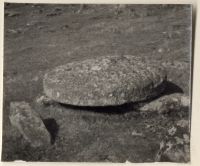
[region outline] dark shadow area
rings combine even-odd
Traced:
[[[80,110],[87,111],[91,112],[90,111],[99,113],[112,114],[122,114],[126,112],[131,112],[129,111],[134,110],[135,104],[135,103],[130,102],[132,103],[126,103],[121,105],[113,106],[94,106],[96,107],[88,106],[77,106],[73,105],[65,104],[60,103],[61,106],[75,110]]]
[[[142,103],[150,102],[156,99],[157,99],[162,96],[171,94],[176,93],[183,93],[183,91],[180,87],[173,83],[168,81],[165,81],[165,88],[163,92],[159,95],[155,97],[152,97],[149,99],[136,102],[125,103],[125,104],[113,106],[93,106],[95,107],[89,106],[78,106],[66,104],[60,103],[61,106],[75,110],[91,111],[94,112],[108,114],[122,114],[136,110]]]
[[[50,118],[46,119],[43,119],[43,122],[45,126],[49,132],[51,136],[51,144],[54,144],[56,138],[58,133],[59,127],[55,120],[56,119]]]
[[[166,85],[165,89],[161,95],[161,96],[165,95],[169,95],[175,93],[184,93],[184,91],[177,85],[169,81],[166,81],[165,85],[166,83]]]

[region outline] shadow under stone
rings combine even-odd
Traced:
[[[166,81],[166,87],[163,93],[161,94],[163,95],[167,95],[175,93],[183,93],[185,92],[181,89],[183,88],[181,88],[177,85],[169,81]]]
[[[58,103],[62,106],[69,109],[77,110],[81,110],[85,111],[101,113],[108,114],[126,114],[124,113],[135,111],[139,106],[157,99],[165,95],[169,95],[175,93],[183,93],[183,90],[177,85],[171,82],[167,81],[165,81],[165,88],[163,92],[159,95],[155,97],[153,97],[149,99],[144,100],[136,102],[131,102],[120,105],[104,106],[77,106],[68,104]]]
[[[55,120],[56,119],[50,118],[46,119],[43,119],[43,122],[45,126],[49,132],[51,136],[51,144],[54,144],[56,138],[58,133],[59,127]]]
[[[93,106],[95,107],[91,106],[77,106],[73,105],[65,104],[60,103],[61,106],[75,110],[80,110],[87,111],[91,112],[90,111],[99,113],[112,114],[124,114],[125,112],[129,112],[134,109],[135,105],[135,103],[131,103],[133,102],[129,103],[126,103],[121,105],[113,106]]]

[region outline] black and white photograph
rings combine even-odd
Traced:
[[[3,69],[3,115],[2,148],[1,161],[10,161],[72,162],[135,163],[169,162],[176,163],[191,163],[191,119],[193,55],[192,47],[192,16],[193,6],[189,4],[86,4],[32,3],[14,3],[4,2]]]

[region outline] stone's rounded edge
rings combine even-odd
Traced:
[[[153,75],[155,77],[153,83],[154,86],[148,90],[140,89],[139,96],[134,95],[134,90],[132,95],[129,99],[121,98],[119,100],[115,99],[110,99],[108,95],[106,93],[101,96],[98,100],[89,98],[89,96],[87,100],[86,99],[82,100],[83,94],[80,94],[80,96],[73,96],[73,93],[68,93],[72,97],[68,97],[66,93],[62,93],[62,90],[56,87],[55,83],[51,85],[51,81],[52,77],[54,80],[54,72],[57,72],[63,68],[64,71],[66,67],[66,65],[62,65],[57,67],[44,75],[43,84],[44,93],[50,98],[56,102],[70,105],[85,106],[106,106],[121,105],[130,102],[136,102],[154,97],[158,95],[163,92],[164,86],[165,88],[164,83],[167,79],[166,77],[166,73],[161,67],[155,68],[153,64],[153,69],[155,69]],[[115,60],[120,60],[120,58],[132,61],[138,61],[139,63],[143,63],[139,58],[132,55],[117,56],[115,55],[113,56],[109,56],[99,57],[96,59],[88,59],[81,62],[73,62],[66,64],[69,65],[76,65],[80,67],[80,64],[84,62],[88,65],[87,63],[89,63],[89,67],[91,67],[92,61],[96,62],[100,60],[101,61],[106,59]]]
[[[139,99],[138,98],[133,96],[133,98],[127,101],[117,102],[109,102],[109,100],[108,99],[104,99],[104,102],[96,102],[95,100],[88,102],[76,102],[65,100],[54,98],[53,91],[49,93],[49,91],[47,90],[45,91],[47,95],[51,96],[51,99],[56,102],[69,105],[83,106],[92,106],[96,107],[100,106],[114,106],[126,104],[126,103],[137,102],[150,99],[155,97],[163,93],[164,90],[166,86],[166,83],[167,79],[162,79],[164,80],[161,80],[157,87],[152,90],[150,91],[152,92],[146,92],[150,94],[151,95],[145,95]]]
[[[156,77],[154,74],[154,78],[153,87],[151,85],[150,89],[148,86],[143,88],[142,90],[142,94],[144,94],[139,98],[141,99],[135,98],[134,98],[129,102],[142,102],[147,100],[152,99],[162,94],[164,91],[166,87],[167,83],[167,72],[163,69],[161,68],[156,70],[159,70],[155,73],[157,73]]]
[[[92,99],[86,101],[85,99],[84,101],[78,100],[66,100],[62,99],[66,97],[57,98],[54,96],[57,96],[53,94],[55,93],[52,89],[51,93],[48,89],[49,88],[44,88],[44,91],[49,98],[54,101],[62,104],[71,105],[84,107],[87,106],[99,107],[104,106],[108,106],[121,105],[127,103],[125,102],[119,102],[119,101],[117,102],[110,100],[107,98],[102,98],[98,101],[94,100],[90,100]]]

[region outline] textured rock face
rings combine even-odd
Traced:
[[[164,88],[164,84],[166,77],[165,72],[160,68],[151,64],[141,61],[138,57],[130,55],[126,55],[122,56],[108,56],[100,57],[95,59],[91,59],[85,60],[81,62],[73,62],[56,68],[51,71],[44,76],[43,85],[45,94],[52,99],[58,102],[68,104],[82,106],[97,106],[116,105],[120,105],[129,102],[134,102],[144,100],[157,95],[161,93]]]
[[[31,143],[31,144],[33,147],[37,147],[47,145],[49,145],[51,140],[50,139],[50,135],[47,130],[42,121],[37,113],[32,110],[31,109],[28,103],[24,102],[12,102],[10,105],[10,114],[9,116],[11,124],[18,129],[21,134],[23,135],[24,139]]]
[[[190,105],[190,100],[189,96],[184,95],[179,93],[173,93],[175,94],[166,95],[159,98],[143,105],[143,106],[138,109],[141,111],[156,111],[162,113],[167,112],[171,110],[179,110],[183,107],[189,107]]]

